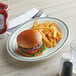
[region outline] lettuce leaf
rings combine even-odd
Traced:
[[[22,52],[24,53],[22,54],[26,54],[32,56],[33,56],[37,55],[44,51],[46,48],[45,44],[44,43],[43,41],[42,43],[42,48],[37,52],[33,54],[27,54],[28,53],[23,52],[23,50],[19,48],[21,51]]]

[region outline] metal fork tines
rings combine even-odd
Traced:
[[[32,18],[40,17],[43,13],[42,9],[41,11],[40,9]]]

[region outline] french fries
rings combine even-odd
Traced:
[[[41,36],[42,34],[43,42],[47,45],[45,46],[51,47],[51,45],[48,39],[40,29]]]
[[[54,22],[48,21],[41,23],[40,24],[38,20],[36,20],[33,25],[32,29],[34,30],[38,30],[41,34],[42,35],[42,39],[46,46],[50,48],[53,47],[55,47],[62,38],[62,34],[58,28],[56,27],[56,23]]]
[[[40,25],[39,24],[38,20],[36,20],[33,25],[33,27],[36,26]]]

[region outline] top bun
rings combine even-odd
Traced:
[[[18,46],[21,46],[23,48],[31,48],[36,46],[41,43],[42,39],[42,37],[39,31],[37,30],[26,30],[22,32],[17,36],[17,42]]]

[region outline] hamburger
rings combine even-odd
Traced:
[[[20,33],[17,37],[17,40],[18,50],[17,50],[21,55],[30,57],[37,56],[41,55],[46,48],[44,43],[42,41],[42,36],[38,30],[24,30],[24,31]]]

